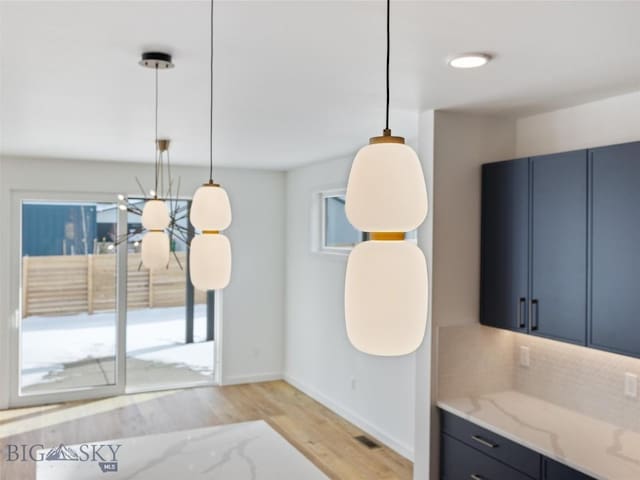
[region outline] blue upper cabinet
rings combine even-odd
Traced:
[[[480,319],[483,324],[579,344],[640,358],[640,292],[638,277],[640,270],[640,142],[631,143],[483,165],[482,176],[482,227]]]
[[[591,255],[591,318],[588,344],[594,347],[629,355],[640,356],[640,284],[638,280],[640,269],[640,143],[629,143],[590,150],[590,160],[592,176],[591,203],[591,228],[592,232]]]
[[[527,331],[528,271],[528,222],[529,196],[528,192],[529,174],[529,166],[528,159],[513,160],[483,165],[482,176],[482,227],[481,250],[481,322],[487,325],[514,330]]]
[[[587,150],[577,151],[531,158],[531,253],[530,272],[531,276],[530,333],[546,337],[584,345],[586,341],[587,309]]]
[[[481,291],[480,319],[483,324],[580,344],[586,344],[587,316],[587,266],[588,172],[587,151],[583,150],[483,165],[482,180]]]

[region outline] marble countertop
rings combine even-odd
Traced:
[[[620,427],[515,391],[505,391],[481,395],[440,400],[437,405],[443,409],[544,455],[600,480],[640,480],[640,433]]]
[[[329,480],[318,468],[279,434],[263,421],[255,421],[221,426],[75,445],[60,445],[55,448],[41,451],[42,460],[37,463],[37,480],[200,480]]]

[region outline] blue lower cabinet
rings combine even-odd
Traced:
[[[472,423],[464,419],[444,411],[441,417],[441,426],[442,432],[478,451],[523,473],[532,478],[538,478],[540,470],[541,455],[531,450]]]
[[[531,480],[531,478],[504,464],[445,434],[441,435],[441,473],[443,479],[454,480]]]
[[[441,463],[440,474],[442,480],[592,480],[591,478],[562,464],[547,458],[519,444],[507,439],[462,418],[441,410]]]
[[[592,477],[576,471],[567,466],[547,458],[545,458],[543,462],[543,471],[542,480],[592,480]]]

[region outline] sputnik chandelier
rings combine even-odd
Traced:
[[[153,69],[155,73],[155,112],[154,175],[153,188],[146,190],[136,176],[136,181],[145,201],[143,208],[139,207],[137,202],[131,201],[122,195],[119,196],[119,208],[141,217],[144,230],[141,249],[141,266],[153,270],[168,268],[172,247],[177,239],[188,246],[188,229],[184,224],[188,216],[188,207],[185,202],[180,202],[180,177],[174,179],[171,172],[170,139],[158,139],[158,110],[159,100],[158,77],[159,70],[174,68],[171,55],[161,52],[144,52],[139,64],[144,67]],[[118,237],[116,245],[127,242],[140,232],[132,231]],[[183,268],[174,250],[173,255],[181,269]]]

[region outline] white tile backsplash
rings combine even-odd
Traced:
[[[623,356],[588,348],[520,334],[514,334],[516,348],[527,345],[530,349],[531,361],[530,368],[516,368],[514,388],[518,391],[540,398],[605,421],[640,431],[640,403],[637,398],[629,398],[624,394],[625,373],[640,374],[640,359]]]
[[[442,327],[438,329],[438,398],[443,399],[509,390],[513,390],[545,400],[602,420],[635,430],[640,431],[640,399],[627,397],[624,392],[625,372],[640,375],[640,360],[588,348],[478,325]],[[520,366],[520,351],[523,346],[529,348],[530,362],[529,368]]]
[[[504,331],[478,325],[452,326],[439,329],[438,339],[439,387],[439,398],[448,398],[506,390],[511,388],[514,382],[515,366],[513,362],[514,338],[512,332]]]

